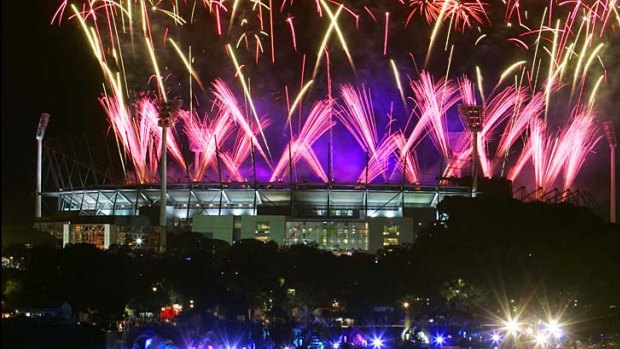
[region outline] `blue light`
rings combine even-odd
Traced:
[[[147,340],[146,338],[145,345],[145,349],[148,349],[151,345],[153,340],[152,338],[148,338]]]
[[[332,345],[332,348],[335,349],[339,349],[340,345],[340,343],[336,342]]]
[[[442,334],[438,334],[434,337],[433,341],[436,345],[441,346],[444,344],[445,344],[446,340]]]
[[[498,333],[494,333],[491,335],[491,339],[493,343],[499,343],[501,341],[501,337]]]

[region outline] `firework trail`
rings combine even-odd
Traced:
[[[347,129],[361,147],[373,157],[376,152],[377,140],[375,116],[373,110],[370,93],[365,89],[356,90],[350,85],[345,85],[341,87],[342,102],[340,105],[340,112],[337,114],[338,118]]]
[[[213,84],[213,89],[212,91],[220,108],[227,110],[234,121],[243,131],[251,139],[252,143],[258,152],[264,157],[268,163],[269,159],[263,150],[258,140],[246,118],[247,117],[243,114],[235,96],[227,85],[221,80],[216,80]],[[258,129],[260,130],[263,128],[258,124]]]
[[[530,121],[530,139],[515,167],[516,171],[510,174],[509,178],[514,180],[527,159],[531,158],[534,169],[537,194],[539,198],[555,181],[563,171],[564,181],[563,187],[565,191],[570,188],[587,155],[602,137],[597,135],[597,128],[594,123],[595,117],[591,110],[578,106],[572,112],[571,122],[567,124],[556,134],[548,132],[547,126],[542,118],[535,118]]]
[[[544,2],[461,0],[396,0],[374,5],[336,0],[292,1],[195,0],[191,1],[117,0],[104,1],[84,0],[73,3],[63,0],[51,17],[52,25],[76,21],[106,81],[100,102],[124,156],[129,159],[138,183],[156,182],[162,128],[157,126],[158,104],[174,96],[189,96],[190,110],[181,110],[176,132],[170,128],[167,146],[176,165],[187,172],[190,181],[203,181],[221,162],[234,181],[245,181],[242,170],[254,150],[265,162],[271,181],[280,179],[303,161],[312,174],[322,181],[328,181],[323,164],[333,165],[319,158],[312,146],[329,131],[329,148],[337,147],[341,136],[351,137],[366,155],[365,166],[357,182],[396,178],[387,169],[394,168],[408,183],[421,183],[420,160],[441,164],[438,173],[447,176],[461,175],[471,156],[472,141],[456,111],[456,104],[483,104],[485,117],[477,142],[483,176],[503,175],[506,166],[509,179],[525,178],[530,165],[536,187],[545,189],[558,183],[567,190],[571,186],[598,139],[596,95],[608,84],[604,59],[609,39],[620,26],[617,0],[554,1]],[[501,73],[469,52],[473,46],[488,51],[492,46],[499,51],[497,66],[508,67]],[[290,136],[287,145],[265,132],[268,125],[288,125]],[[380,132],[385,106],[401,99],[402,105],[390,118],[388,132]],[[387,97],[385,87],[376,88],[389,74],[394,76],[396,95]],[[237,81],[244,90],[236,94],[224,81]],[[289,105],[289,87],[299,85],[299,93]],[[445,39],[444,51],[431,49],[436,41]],[[402,89],[400,74],[408,77],[410,90]],[[431,142],[438,156],[428,156],[427,139]],[[485,97],[486,81],[497,82]],[[448,137],[457,127],[462,134],[455,140]],[[418,71],[416,59],[424,59],[424,71]],[[339,96],[332,96],[332,86],[341,86]],[[286,91],[286,105],[276,91]],[[193,155],[193,161],[185,163],[184,153]],[[411,57],[413,66],[407,65],[401,57]],[[195,110],[211,104],[212,111]],[[291,71],[291,67],[301,67],[301,74]],[[386,71],[367,72],[376,66]],[[273,165],[271,146],[278,161]],[[445,60],[448,68],[436,66]]]
[[[332,108],[330,100],[322,100],[314,104],[299,134],[288,143],[279,161],[273,171],[270,181],[275,181],[282,178],[285,174],[287,166],[294,167],[303,158],[312,172],[321,180],[326,183],[328,179],[323,168],[312,147],[315,142],[332,127],[336,124],[330,117]]]
[[[388,160],[394,153],[397,148],[397,144],[394,140],[393,136],[390,135],[384,139],[373,154],[369,157],[368,161],[367,170],[366,167],[358,177],[357,183],[370,183],[378,177],[387,172]],[[415,170],[410,167],[406,168],[412,172],[413,179],[415,179]],[[412,159],[405,157],[407,161]],[[412,166],[416,163],[412,161]],[[414,183],[417,181],[411,181]]]
[[[211,166],[215,167],[218,155],[219,145],[224,143],[229,137],[233,131],[233,123],[230,119],[229,112],[224,109],[219,109],[214,117],[211,121],[206,116],[201,120],[197,115],[193,115],[187,112],[181,112],[181,118],[184,123],[184,130],[190,145],[190,149],[194,154],[194,159],[192,171],[189,178],[193,181],[201,181],[203,178],[207,169]]]
[[[573,114],[565,132],[563,132],[560,142],[566,144],[568,156],[565,160],[564,169],[564,177],[563,190],[571,188],[579,171],[584,163],[587,155],[595,146],[602,136],[597,135],[597,128],[595,124],[595,116],[591,110],[580,108],[575,108]]]
[[[225,151],[221,156],[225,165],[232,175],[234,180],[240,182],[247,182],[246,178],[241,175],[240,170],[247,159],[251,154],[253,148],[251,136],[244,132],[238,132],[232,151]],[[264,130],[271,125],[271,120],[265,117],[259,120]],[[252,124],[252,133],[255,137],[259,134],[260,130],[257,124]]]
[[[392,139],[401,160],[397,164],[400,170],[404,175],[405,178],[408,183],[419,184],[420,180],[418,163],[414,153],[406,150],[406,146],[407,140],[406,136],[401,133],[403,132],[400,132],[393,134]]]
[[[161,128],[157,126],[157,110],[152,101],[147,98],[138,99],[135,106],[137,113],[132,116],[130,110],[117,99],[105,96],[99,99],[105,111],[109,122],[116,137],[123,146],[125,153],[129,155],[134,166],[138,182],[143,183],[154,181],[157,176],[158,161],[161,154]],[[186,166],[174,133],[169,128],[167,147],[173,157],[182,168]]]
[[[443,157],[447,159],[451,156],[450,146],[447,134],[446,121],[446,117],[447,111],[457,103],[459,99],[457,86],[452,81],[442,78],[436,83],[431,75],[426,72],[422,72],[419,80],[414,81],[410,81],[410,86],[413,92],[413,97],[414,105],[420,116],[419,120],[410,135],[406,145],[402,151],[407,152],[421,136],[423,130],[427,129],[437,148]]]
[[[448,15],[456,30],[464,31],[473,27],[474,23],[481,24],[486,20],[488,20],[488,16],[485,10],[487,4],[479,0],[470,1],[456,0],[443,0],[449,3]]]
[[[444,1],[426,0],[408,0],[408,5],[411,9],[404,26],[407,26],[414,16],[417,14],[421,16],[425,19],[428,24],[435,22],[438,18]]]

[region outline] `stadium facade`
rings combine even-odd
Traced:
[[[194,232],[230,243],[240,239],[253,238],[264,241],[275,241],[278,245],[311,244],[335,253],[350,253],[354,251],[376,252],[380,248],[398,244],[412,243],[420,230],[437,219],[437,204],[449,196],[469,196],[469,188],[464,186],[415,186],[387,184],[264,183],[178,183],[168,185],[166,212],[169,232]],[[105,186],[60,189],[41,193],[51,211],[50,218],[38,221],[37,226],[52,233],[65,243],[91,243],[104,250],[115,244],[139,248],[157,249],[164,245],[166,236],[159,227],[160,197],[159,185]]]

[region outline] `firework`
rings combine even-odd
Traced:
[[[127,181],[156,182],[162,128],[157,127],[158,103],[179,95],[190,100],[190,110],[180,110],[176,130],[169,130],[167,147],[175,164],[186,173],[189,181],[208,181],[211,173],[226,171],[231,181],[248,182],[248,161],[269,174],[263,179],[276,182],[306,169],[319,181],[340,180],[340,163],[334,164],[334,152],[347,154],[346,165],[356,164],[353,181],[361,182],[402,180],[417,184],[429,178],[463,175],[472,151],[472,141],[456,111],[456,104],[483,105],[485,117],[477,142],[484,177],[507,174],[511,180],[532,180],[538,188],[548,188],[560,181],[565,190],[572,186],[588,155],[598,141],[596,96],[605,89],[607,72],[604,66],[605,41],[620,24],[616,0],[593,0],[526,4],[518,0],[487,2],[479,0],[398,0],[375,5],[345,4],[338,0],[292,1],[284,0],[244,1],[240,0],[162,1],[138,0],[100,2],[86,0],[73,4],[61,1],[50,22],[60,24],[65,18],[76,19],[105,78],[105,90],[100,100],[119,146],[123,165],[134,171]],[[500,39],[507,44],[497,48],[497,65],[491,66],[466,53],[469,46],[487,50]],[[445,37],[444,50],[433,50],[434,41]],[[424,71],[418,71],[416,59],[424,58]],[[400,57],[412,57],[413,66],[405,63]],[[433,174],[423,173],[420,166],[432,169]],[[288,128],[282,136],[275,132]],[[257,181],[255,169],[250,177]]]

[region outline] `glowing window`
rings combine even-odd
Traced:
[[[270,222],[267,222],[263,221],[261,222],[257,222],[256,225],[255,234],[255,238],[261,241],[267,241],[269,240],[270,228]]]
[[[398,225],[384,225],[383,234],[383,246],[399,245],[399,236],[400,234]]]

